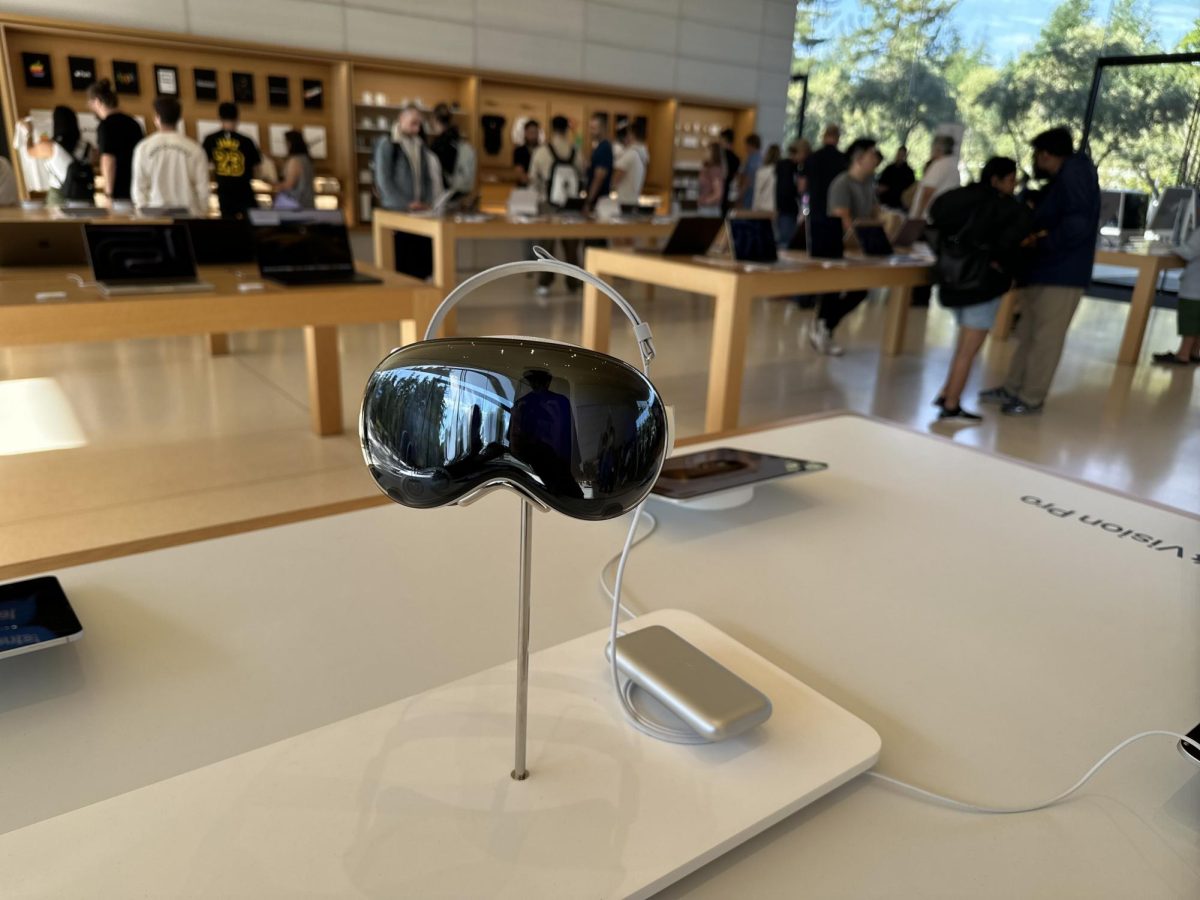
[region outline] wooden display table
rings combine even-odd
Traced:
[[[401,322],[401,342],[415,340],[414,317],[420,309],[427,318],[439,296],[414,279],[361,266],[362,271],[384,278],[381,285],[324,285],[288,288],[248,277],[237,267],[200,267],[200,278],[215,285],[215,291],[180,294],[103,297],[95,288],[81,287],[68,276],[79,267],[8,269],[0,280],[0,346],[22,346],[65,342],[102,341],[212,333],[223,340],[225,332],[302,327],[305,331],[309,403],[313,431],[320,436],[343,432],[337,325],[394,321]],[[66,298],[38,301],[37,294],[50,291],[64,291]],[[238,287],[245,282],[263,284],[262,289],[242,292]],[[20,278],[7,278],[8,272],[20,272]]]
[[[674,222],[661,219],[607,222],[580,218],[547,217],[531,220],[496,217],[481,221],[464,216],[445,216],[377,210],[373,214],[373,230],[375,265],[385,271],[395,271],[395,249],[393,233],[402,232],[429,237],[433,244],[433,283],[447,293],[457,285],[456,261],[458,240],[617,239],[665,239],[674,228]],[[453,333],[452,320],[448,317],[444,333]],[[418,333],[422,333],[428,321],[417,320]]]
[[[1153,307],[1159,278],[1163,272],[1184,267],[1187,262],[1173,254],[1154,254],[1143,251],[1099,249],[1096,254],[1095,263],[1113,266],[1137,269],[1138,276],[1130,298],[1128,315],[1116,361],[1121,364],[1137,364],[1150,314]],[[1004,296],[992,333],[995,338],[1004,339],[1011,333],[1017,298],[1020,292],[1014,291]]]
[[[715,432],[737,427],[751,302],[758,297],[888,288],[886,321],[883,339],[883,354],[896,355],[902,350],[912,287],[929,283],[929,266],[915,263],[900,265],[865,259],[847,260],[845,265],[828,265],[816,260],[799,267],[726,267],[689,257],[667,257],[655,254],[589,247],[584,267],[601,278],[619,277],[715,297],[715,308],[704,431]],[[602,300],[594,288],[584,285],[583,346],[608,352],[612,310],[607,298]],[[788,261],[805,263],[806,257],[789,254]]]

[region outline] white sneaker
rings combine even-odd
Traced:
[[[546,297],[550,295],[550,290],[548,286],[544,285],[538,285],[536,289],[536,293],[538,297]]]
[[[834,341],[827,327],[823,321],[818,319],[813,322],[808,331],[809,343],[816,352],[823,355],[839,356],[844,353],[843,348]]]
[[[831,335],[827,335],[827,354],[831,356],[838,357],[842,356],[845,352],[843,347],[835,341],[833,340]]]

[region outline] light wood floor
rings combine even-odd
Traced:
[[[0,456],[0,578],[51,567],[64,554],[113,545],[131,546],[160,535],[255,518],[268,525],[283,513],[314,506],[349,508],[378,500],[362,464],[352,423],[368,373],[395,341],[395,325],[341,329],[347,435],[320,440],[308,431],[302,334],[292,331],[234,335],[232,356],[211,359],[200,337],[0,350],[0,404],[12,396],[12,381],[53,378],[87,441],[71,449]],[[841,327],[848,354],[838,359],[816,357],[799,336],[810,315],[786,301],[762,300],[755,308],[741,425],[750,425],[823,410],[852,409],[943,434],[963,443],[1045,466],[1052,470],[1193,512],[1200,511],[1200,395],[1195,391],[1196,369],[1168,370],[1152,366],[1118,367],[1112,362],[1124,321],[1123,305],[1086,299],[1079,310],[1051,397],[1041,417],[1009,420],[988,409],[980,427],[940,428],[929,405],[942,382],[954,335],[953,321],[943,309],[913,311],[905,355],[890,360],[879,357],[882,305],[869,302]],[[650,302],[635,288],[630,295],[654,326],[659,352],[652,377],[675,408],[681,436],[701,430],[712,302],[663,290]],[[462,333],[529,334],[577,341],[579,301],[557,287],[546,307],[533,302],[532,281],[514,279],[491,286],[461,308]],[[990,344],[971,387],[996,384],[1013,349]],[[1157,351],[1174,345],[1174,314],[1153,312],[1146,347]],[[618,326],[613,351],[632,360],[632,339]],[[18,431],[37,421],[40,411],[18,420]]]

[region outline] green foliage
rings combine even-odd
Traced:
[[[1114,0],[1107,8],[1107,22],[1097,18],[1094,0],[1060,0],[1032,45],[998,68],[982,47],[965,47],[949,21],[957,0],[862,0],[856,17],[836,40],[828,40],[828,7],[822,0],[800,0],[795,39],[798,70],[810,73],[805,135],[812,140],[825,122],[838,121],[846,135],[872,134],[888,150],[907,142],[920,160],[934,127],[953,120],[965,125],[964,161],[973,172],[991,155],[1004,154],[1025,161],[1030,138],[1046,128],[1062,124],[1080,134],[1096,59],[1103,55],[1142,55],[1167,52],[1153,29],[1147,0]],[[1189,119],[1200,102],[1200,70],[1186,66],[1142,66],[1106,69],[1092,130],[1091,148],[1105,186],[1158,191],[1176,180]],[[1200,16],[1195,29],[1180,42],[1179,50],[1200,49]],[[792,86],[793,122],[800,89]]]

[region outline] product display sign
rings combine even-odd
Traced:
[[[268,76],[268,101],[270,106],[275,107],[288,107],[290,104],[290,92],[289,81],[286,76]]]
[[[22,57],[25,83],[28,88],[53,89],[53,79],[50,54],[23,52]]]
[[[255,92],[254,79],[252,73],[233,72],[232,79],[233,98],[235,102],[241,104],[253,104],[255,100]]]
[[[116,60],[113,64],[114,81],[115,91],[119,94],[128,94],[135,95],[140,94],[140,83],[137,63],[133,61],[122,61]]]
[[[154,69],[156,89],[159,96],[179,96],[179,86],[178,69],[173,66],[156,65]]]
[[[97,80],[95,58],[85,57],[69,56],[68,61],[70,73],[71,89],[77,91],[84,91]]]
[[[194,68],[195,97],[197,101],[217,101],[219,96],[216,70],[204,68]]]
[[[303,79],[302,83],[303,103],[304,108],[309,109],[322,109],[324,96],[323,89],[323,81],[312,79]]]

